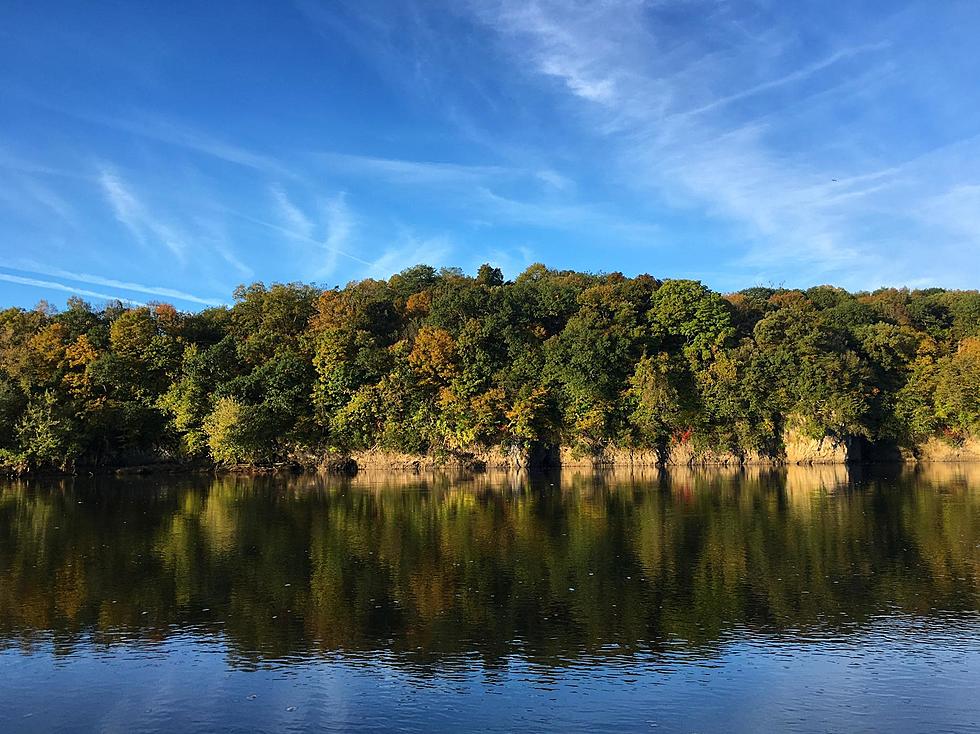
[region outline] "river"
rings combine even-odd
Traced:
[[[0,483],[0,720],[3,731],[469,731],[897,732],[976,731],[980,726],[980,465],[847,470],[843,467],[652,472],[432,475],[365,473],[352,478],[311,475],[262,477],[223,476],[39,479]]]

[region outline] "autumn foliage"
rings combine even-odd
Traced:
[[[98,310],[75,298],[60,313],[48,306],[0,311],[0,463],[10,471],[162,461],[260,464],[377,448],[411,453],[456,454],[493,447],[526,450],[535,445],[565,445],[586,453],[617,447],[650,449],[666,457],[677,444],[739,452],[777,452],[788,422],[817,438],[860,438],[912,448],[932,436],[956,443],[980,433],[980,293],[967,291],[885,289],[854,294],[827,285],[801,290],[754,288],[723,296],[694,281],[557,271],[535,264],[510,282],[488,264],[473,278],[457,270],[416,266],[385,280],[366,279],[328,290],[301,284],[254,284],[236,289],[233,305],[186,314],[165,303],[132,308],[113,302]]]

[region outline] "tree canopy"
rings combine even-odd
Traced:
[[[564,445],[586,454],[612,447],[654,450],[665,458],[676,445],[778,454],[784,428],[792,423],[816,439],[857,437],[912,447],[934,436],[954,443],[980,433],[980,293],[974,291],[885,289],[854,294],[828,285],[802,290],[757,287],[722,296],[696,281],[559,271],[536,263],[510,282],[492,265],[481,266],[476,276],[420,265],[383,280],[367,279],[329,290],[297,283],[240,286],[231,306],[184,314],[168,304],[133,307],[111,302],[99,311],[74,297],[61,313],[46,304],[0,311],[0,463],[9,471],[167,460],[257,464],[370,449],[445,455],[494,447],[527,450],[535,444]]]

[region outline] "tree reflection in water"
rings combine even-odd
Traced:
[[[0,636],[5,647],[54,640],[56,651],[69,652],[82,640],[111,645],[146,645],[178,633],[224,638],[237,665],[248,667],[308,656],[340,655],[353,660],[383,651],[397,664],[425,666],[474,657],[493,667],[514,654],[551,666],[595,656],[610,657],[670,650],[711,657],[720,645],[749,631],[800,638],[812,635],[845,636],[880,614],[913,615],[938,622],[978,612],[980,565],[980,467],[963,464],[850,473],[844,467],[653,472],[452,475],[364,474],[349,479],[329,476],[72,479],[9,482],[0,488]]]

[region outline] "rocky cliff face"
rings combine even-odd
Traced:
[[[560,450],[559,457],[560,465],[564,467],[597,466],[656,466],[662,464],[673,466],[730,466],[753,465],[769,466],[787,464],[841,464],[862,461],[862,446],[858,440],[837,441],[827,438],[820,440],[811,438],[798,431],[791,429],[783,433],[783,450],[775,454],[752,452],[739,453],[695,446],[691,443],[675,443],[668,447],[666,460],[662,461],[657,452],[651,450],[610,447],[595,455],[584,455],[564,446]]]
[[[857,438],[839,441],[830,438],[814,439],[794,429],[788,429],[783,434],[781,451],[772,455],[755,452],[738,453],[696,447],[690,443],[675,443],[668,447],[665,462],[656,450],[607,447],[596,453],[577,451],[567,446],[556,447],[536,446],[527,451],[507,450],[502,447],[480,448],[470,451],[429,455],[409,454],[378,450],[358,452],[333,463],[337,466],[362,469],[425,470],[441,467],[479,469],[576,468],[687,466],[725,466],[840,465],[863,462],[900,461],[908,463],[923,462],[980,461],[980,439],[971,439],[956,446],[935,438],[911,450],[900,450],[892,446],[879,451]]]
[[[919,461],[928,462],[980,461],[980,438],[972,437],[960,443],[955,444],[934,438],[917,447],[913,457]]]
[[[843,441],[839,441],[828,438],[815,439],[793,430],[788,430],[783,434],[784,462],[790,464],[841,464],[862,461],[862,445],[860,441],[853,438]]]

